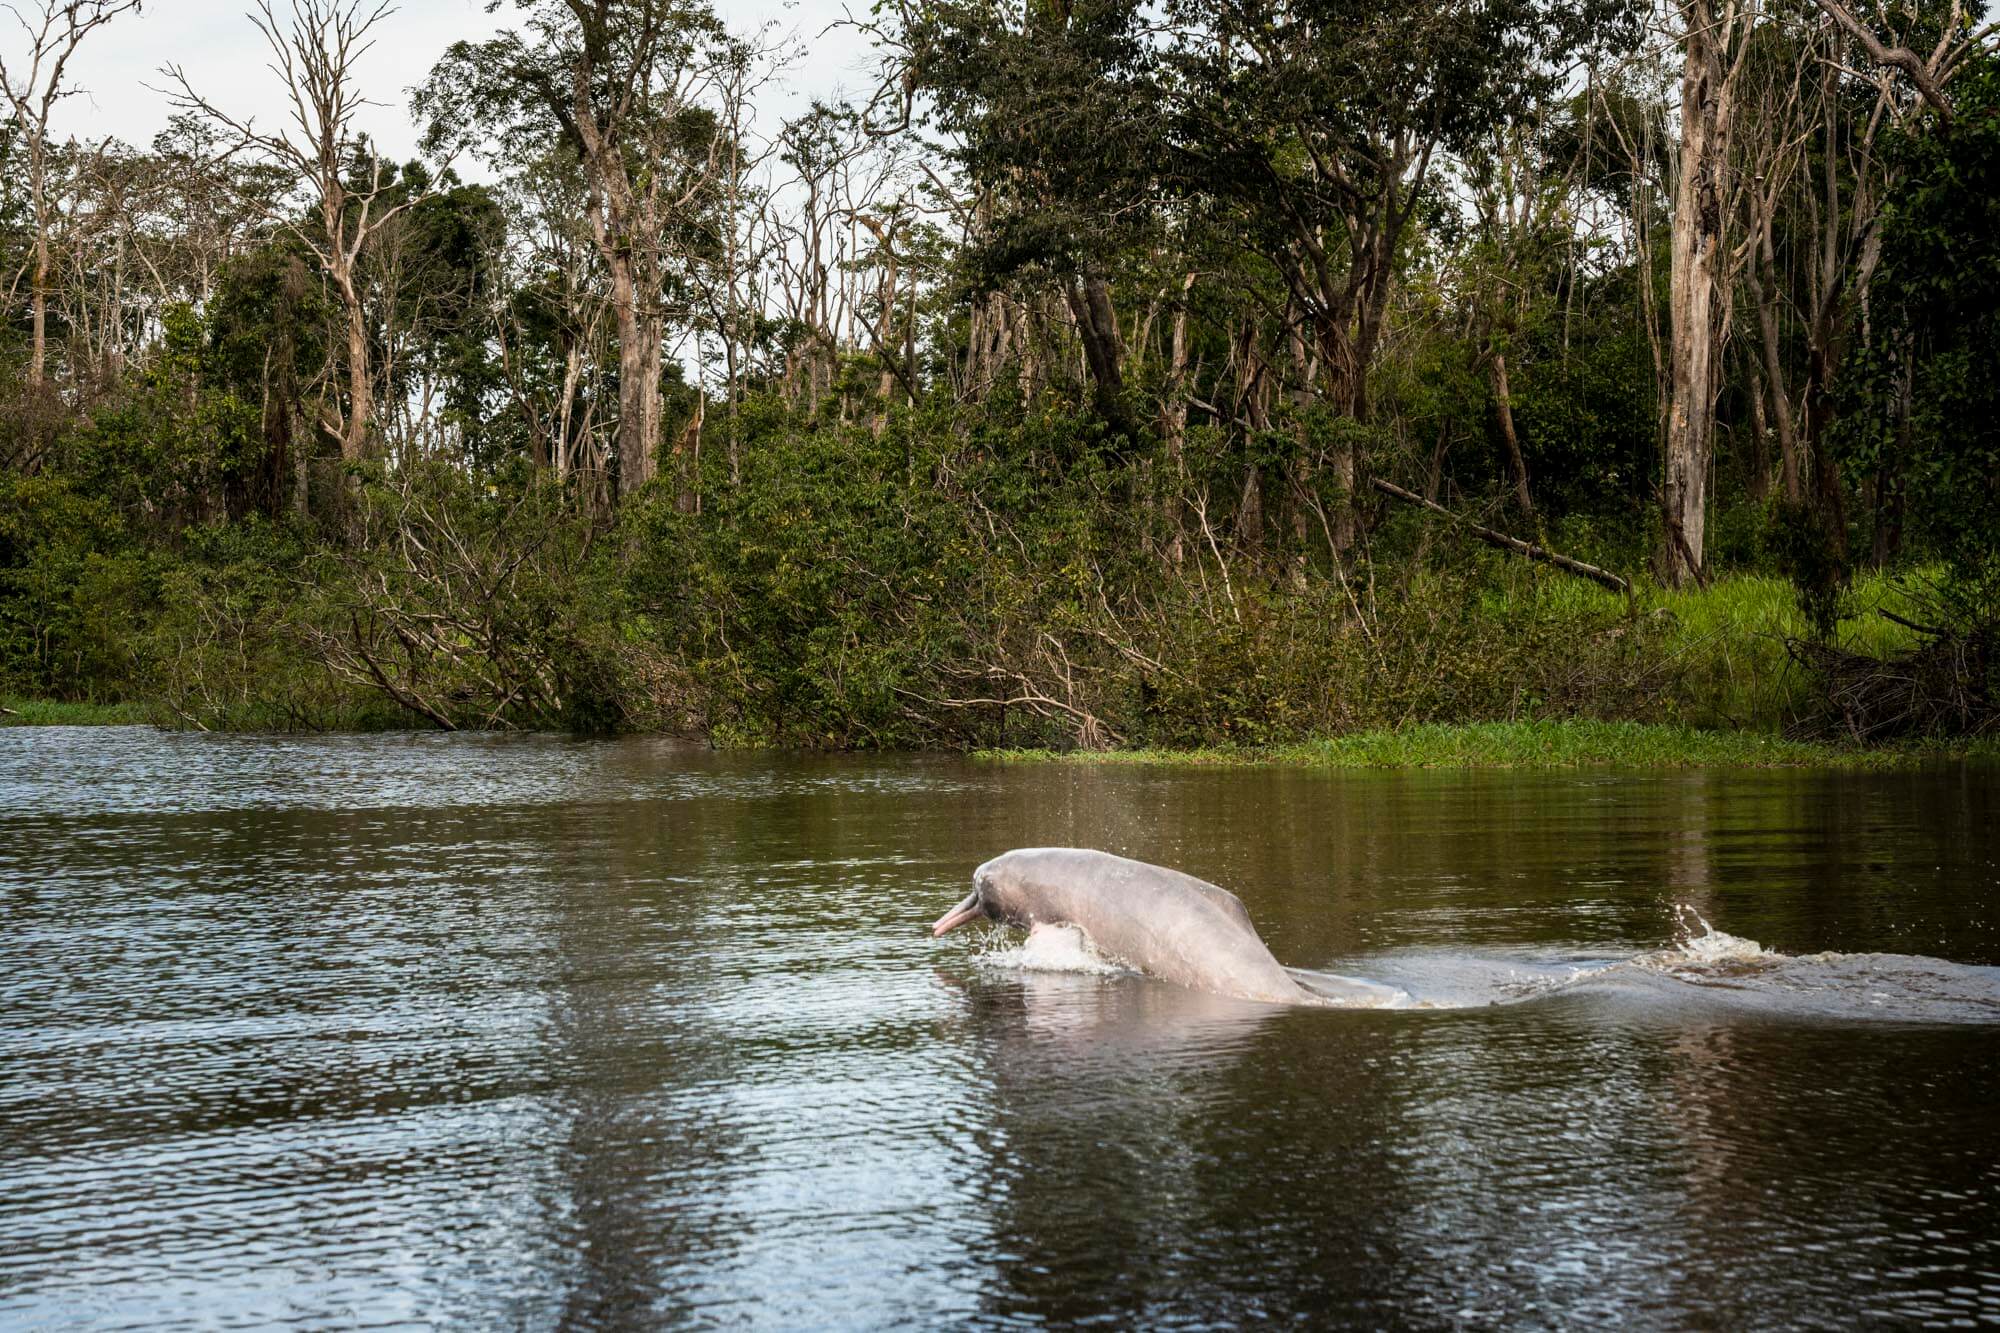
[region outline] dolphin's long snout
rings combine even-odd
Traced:
[[[933,938],[939,937],[975,918],[980,914],[979,895],[975,892],[967,897],[933,924],[932,930]]]

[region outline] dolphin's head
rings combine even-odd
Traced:
[[[1024,926],[1032,924],[1033,916],[1026,898],[1027,885],[1018,877],[1009,873],[1008,860],[1011,853],[990,860],[978,867],[973,876],[974,891],[937,921],[932,928],[933,937],[939,937],[960,926],[981,917],[1006,924]]]

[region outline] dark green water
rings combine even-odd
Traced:
[[[1010,1324],[1756,1327],[2000,1322],[2000,774],[1959,769],[1928,774],[1357,774],[985,765],[947,760],[729,757],[645,741],[399,737],[293,740],[59,729],[0,731],[0,1327],[908,1325]],[[1093,845],[1186,869],[1237,890],[1281,961],[1392,982],[1434,1009],[1286,1010],[1199,997],[1137,976],[1035,970],[1001,941],[925,935],[995,851],[1032,844]],[[1678,905],[1764,949],[1707,936],[1687,950]]]

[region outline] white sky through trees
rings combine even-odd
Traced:
[[[94,141],[110,136],[144,149],[172,116],[162,64],[181,64],[196,89],[227,110],[274,123],[285,115],[278,79],[267,67],[269,56],[262,37],[247,17],[245,0],[148,0],[142,13],[120,17],[85,40],[70,68],[68,86],[82,90],[59,107],[52,128],[56,135]],[[449,43],[518,25],[519,12],[510,0],[490,15],[485,0],[406,0],[375,29],[376,43],[360,64],[362,92],[377,105],[366,108],[360,124],[392,158],[413,155],[417,131],[408,113],[408,90],[422,81]],[[773,21],[780,32],[795,33],[804,51],[761,110],[786,117],[804,109],[812,97],[830,98],[841,92],[864,99],[869,89],[867,40],[850,28],[823,31],[850,12],[866,16],[867,4],[844,5],[836,0],[718,0],[714,6],[733,32],[744,36]],[[0,3],[0,52],[25,50],[25,37]],[[471,164],[461,164],[462,173],[475,178],[486,174]],[[14,0],[24,13],[38,7],[38,0]],[[287,0],[274,0],[281,17],[288,8]]]

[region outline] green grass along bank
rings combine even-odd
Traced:
[[[978,756],[989,761],[1232,766],[1271,765],[1329,769],[1617,768],[1813,768],[1877,770],[1919,767],[1952,760],[2000,761],[2000,739],[1911,743],[1868,748],[1788,739],[1763,733],[1708,730],[1680,724],[1561,720],[1414,725],[1263,748],[1141,749],[1103,751],[985,750]]]
[[[96,703],[54,701],[0,696],[0,726],[98,726],[141,725],[156,721],[153,708],[145,704],[133,702]]]

